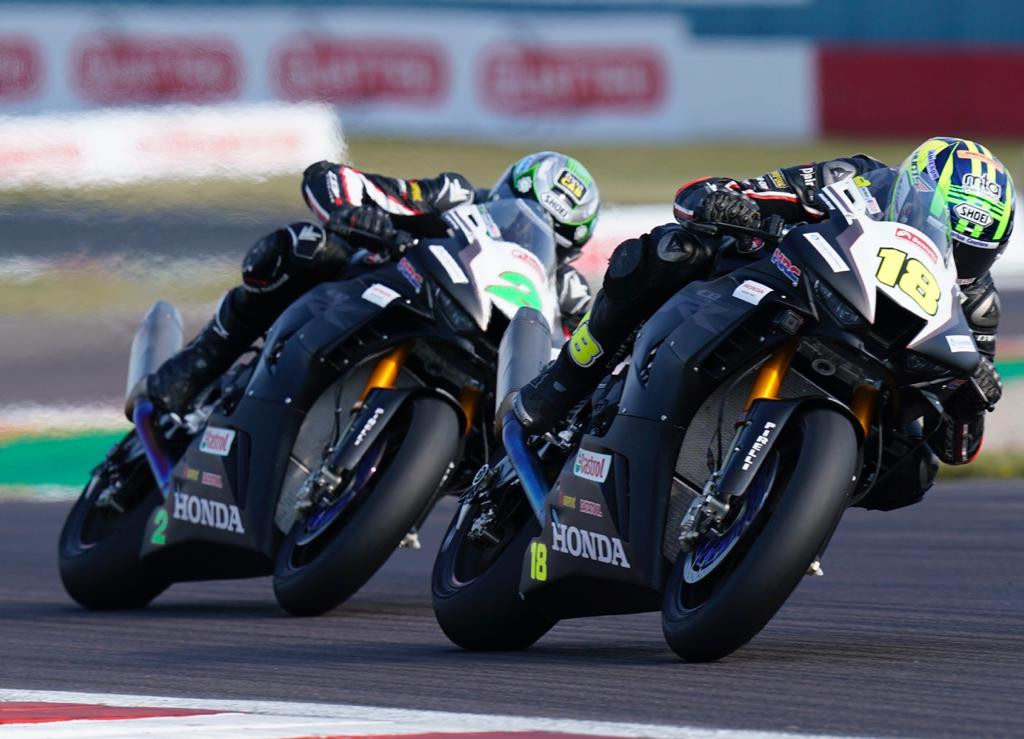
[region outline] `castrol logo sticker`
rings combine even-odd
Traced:
[[[611,465],[611,456],[579,449],[574,465],[574,474],[578,477],[595,482],[602,483],[606,480],[609,474]]]
[[[513,44],[500,47],[487,53],[483,58],[478,79],[479,93],[486,106],[496,111],[512,113],[563,113],[584,110],[626,110],[649,109],[661,104],[666,92],[667,64],[658,51],[633,47],[595,46],[555,47]]]
[[[200,443],[199,450],[205,453],[218,456],[226,456],[229,454],[236,432],[233,430],[214,427],[206,427]]]
[[[398,102],[422,105],[437,102],[447,94],[449,83],[449,67],[445,51],[438,46],[412,40],[389,39],[376,41],[364,39],[310,38],[303,36],[287,42],[277,52],[271,60],[271,81],[280,97],[290,100],[321,100],[338,103]]]
[[[187,102],[208,102],[228,100],[238,97],[244,75],[240,54],[235,44],[226,39],[203,37],[101,35],[85,39],[79,43],[72,57],[72,73],[74,86],[81,97],[89,101],[108,103]]]
[[[38,48],[31,39],[22,37],[0,36],[0,101],[8,101],[24,99],[30,97],[39,89],[43,74],[43,61]]]

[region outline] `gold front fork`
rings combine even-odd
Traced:
[[[756,400],[763,399],[776,399],[783,381],[798,347],[799,339],[792,337],[779,347],[760,369],[743,408],[744,413],[748,412]]]
[[[776,399],[783,381],[798,347],[799,341],[795,336],[779,347],[760,369],[743,408],[744,414],[748,412],[756,400],[763,399]],[[871,384],[861,384],[855,390],[850,409],[859,422],[866,437],[868,433],[876,411],[879,395],[879,389]]]
[[[869,384],[861,384],[856,389],[851,404],[851,410],[858,420],[863,430],[865,437],[867,437],[876,410],[880,392],[878,388]]]
[[[404,365],[412,346],[411,339],[399,345],[379,359],[356,404],[354,410],[360,409],[366,398],[373,389],[380,388],[390,388],[394,387],[395,382]]]

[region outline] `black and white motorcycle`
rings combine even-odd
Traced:
[[[66,520],[59,543],[60,572],[67,592],[88,609],[143,607],[172,582],[273,575],[278,602],[293,614],[319,614],[346,600],[377,570],[400,543],[416,543],[413,533],[446,486],[465,484],[494,444],[490,412],[498,342],[511,317],[523,305],[539,311],[552,326],[560,325],[555,280],[556,254],[549,217],[537,204],[523,199],[460,206],[447,214],[449,238],[406,240],[389,261],[348,280],[319,285],[289,307],[269,331],[258,354],[237,364],[201,395],[183,424],[166,431],[148,401],[135,406],[135,427],[101,462]],[[181,346],[181,322],[174,307],[159,302],[145,319],[135,340],[129,388]]]
[[[871,495],[872,487],[939,426],[943,401],[975,368],[980,358],[960,304],[946,209],[932,207],[937,185],[926,178],[894,185],[891,208],[882,208],[866,183],[894,175],[883,170],[830,186],[822,195],[830,216],[822,223],[797,227],[767,247],[765,257],[718,278],[689,284],[668,300],[637,332],[625,358],[558,432],[529,440],[512,415],[504,416],[503,439],[506,456],[480,470],[444,538],[433,572],[433,603],[438,622],[451,640],[466,649],[519,649],[534,643],[559,619],[661,609],[665,640],[686,660],[715,660],[735,651],[760,631],[822,554],[846,507]],[[548,342],[541,320],[523,311],[505,335],[498,371],[532,354],[537,365]],[[535,367],[507,381],[502,393],[528,380]]]

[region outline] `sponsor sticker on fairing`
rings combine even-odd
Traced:
[[[214,427],[206,427],[200,443],[199,450],[205,453],[218,456],[227,456],[230,452],[231,446],[235,437],[236,432],[233,430]]]
[[[244,535],[245,530],[242,524],[238,507],[220,502],[182,492],[174,492],[173,518],[193,524]]]
[[[610,472],[611,462],[611,456],[580,449],[577,454],[574,466],[574,475],[595,482],[602,483],[606,480]]]
[[[801,269],[794,264],[779,248],[775,248],[770,261],[791,281],[794,286],[798,284],[801,273]]]
[[[746,280],[733,291],[732,296],[739,299],[754,305],[758,305],[765,296],[772,292],[772,288],[752,280]]]
[[[555,523],[552,527],[552,550],[578,558],[587,559],[628,569],[630,565],[620,539],[562,523]]]
[[[429,249],[447,273],[453,284],[468,284],[469,280],[466,274],[454,258],[443,245],[435,244],[429,246]]]
[[[814,232],[809,232],[804,234],[805,239],[809,242],[835,273],[849,271],[849,266],[821,234]]]
[[[600,518],[603,518],[603,510],[601,505],[596,502],[584,499],[580,499],[579,502],[578,510],[582,513]]]
[[[382,308],[387,306],[394,300],[400,297],[401,294],[391,288],[379,283],[374,283],[367,288],[361,295],[362,298]]]
[[[946,335],[947,343],[951,352],[971,352],[976,351],[976,346],[973,338],[969,335]]]

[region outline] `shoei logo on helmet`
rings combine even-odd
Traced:
[[[990,181],[987,176],[965,175],[962,182],[963,191],[980,197],[1000,199],[1002,193],[1002,188],[998,183]]]
[[[207,102],[234,99],[240,91],[243,74],[241,54],[233,42],[219,38],[171,36],[132,36],[103,34],[86,40],[78,47],[73,60],[73,78],[79,93],[87,100],[98,102]]]
[[[961,218],[983,227],[989,226],[994,221],[990,213],[976,206],[966,203],[960,203],[954,209],[955,214]]]
[[[42,57],[34,42],[30,38],[5,37],[0,39],[0,100],[13,100],[28,97],[38,89],[42,76]]]
[[[204,432],[199,448],[201,452],[218,456],[227,456],[230,452],[231,446],[236,433],[234,430],[211,427],[207,427]]]
[[[549,191],[542,194],[540,199],[542,204],[558,218],[562,221],[566,220],[570,214],[570,208],[564,195]]]
[[[444,50],[432,44],[407,39],[369,40],[313,38],[304,35],[290,38],[272,59],[270,65],[271,80],[283,98],[290,100],[323,100],[329,102],[357,102],[394,101],[423,104],[436,102],[447,93],[449,82],[448,64]]]

